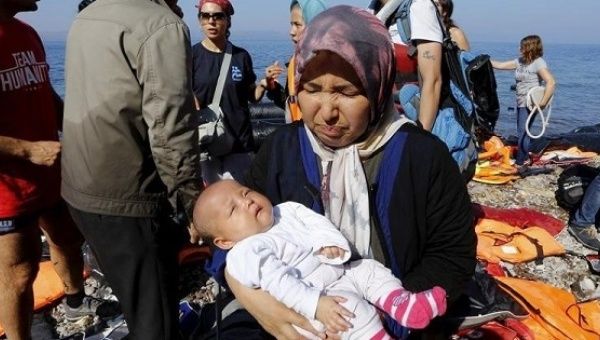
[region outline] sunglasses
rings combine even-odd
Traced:
[[[221,21],[225,19],[226,18],[226,14],[223,12],[216,12],[212,13],[206,12],[201,12],[198,14],[199,18],[200,18],[205,21],[210,21],[208,20],[213,19],[216,21]]]

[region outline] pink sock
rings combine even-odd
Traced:
[[[370,338],[370,340],[392,340],[393,338],[386,332],[384,328],[381,328],[377,333]]]
[[[393,318],[403,326],[414,329],[421,329],[426,327],[434,317],[445,314],[446,308],[446,293],[444,289],[436,286],[433,289],[417,293],[411,293],[404,289],[396,289],[386,296],[379,299],[377,306]]]

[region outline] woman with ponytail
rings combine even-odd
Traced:
[[[454,5],[452,0],[433,0],[442,18],[444,24],[450,35],[451,39],[461,50],[466,51],[470,51],[470,45],[468,40],[463,30],[453,21],[452,17]]]

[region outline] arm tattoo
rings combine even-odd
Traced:
[[[430,52],[432,51],[427,50],[423,52],[422,55],[423,58],[431,60],[435,60],[435,56]]]

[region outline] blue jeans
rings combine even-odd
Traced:
[[[517,107],[517,124],[518,146],[517,154],[515,159],[517,165],[523,165],[523,163],[529,159],[529,150],[531,139],[527,134],[525,126],[526,126],[527,120],[529,113],[528,108],[524,107]],[[531,126],[534,119],[531,119],[529,128]]]
[[[597,215],[600,209],[600,175],[597,175],[587,188],[583,198],[581,206],[577,209],[572,218],[571,222],[576,225],[583,227],[591,225],[595,225]]]

